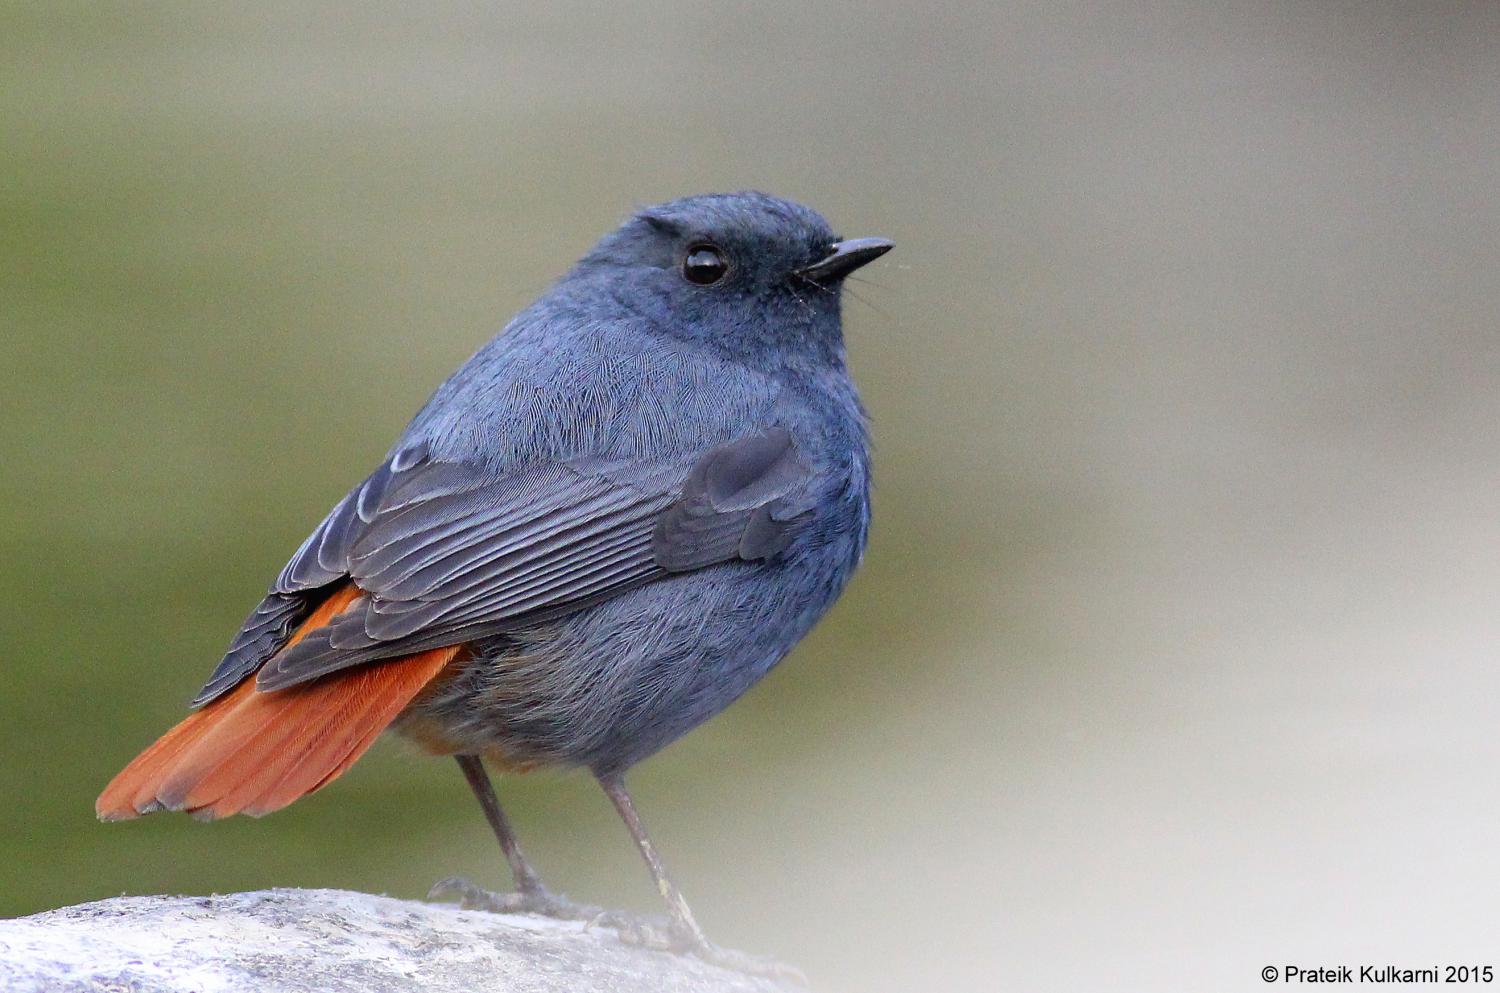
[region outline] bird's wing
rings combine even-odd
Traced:
[[[794,500],[813,474],[786,429],[774,428],[713,449],[692,465],[595,458],[541,462],[498,477],[473,465],[432,459],[423,445],[400,450],[342,500],[297,551],[242,630],[195,703],[207,703],[259,669],[258,686],[266,691],[288,687],[349,666],[465,641],[564,614],[662,577],[727,561],[770,559],[784,548],[801,508]],[[352,580],[363,595],[332,623],[284,649],[285,637],[322,589]]]

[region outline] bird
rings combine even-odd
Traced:
[[[840,302],[845,278],[894,247],[882,238],[840,238],[818,212],[793,201],[748,191],[685,197],[635,211],[438,387],[373,472],[346,494],[298,548],[239,630],[184,718],[130,762],[99,795],[95,812],[106,822],[177,810],[205,819],[270,813],[333,782],[389,727],[432,754],[454,756],[508,862],[515,891],[497,895],[456,879],[434,889],[472,906],[576,918],[602,912],[552,893],[526,858],[485,767],[514,774],[544,768],[584,768],[596,779],[626,825],[667,907],[664,929],[637,922],[631,935],[657,946],[719,959],[651,842],[625,784],[626,771],[724,709],[776,666],[840,596],[864,554],[870,526],[870,448],[867,418],[847,366]]]

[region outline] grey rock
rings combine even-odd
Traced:
[[[719,968],[696,959],[626,945],[611,930],[523,915],[498,915],[346,891],[282,889],[207,897],[120,897],[0,922],[0,988],[9,993],[40,991],[63,993],[269,993],[395,993],[402,990],[435,993],[573,993],[649,991],[671,993],[763,993],[787,989],[773,981]]]

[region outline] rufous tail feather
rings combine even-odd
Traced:
[[[410,701],[456,657],[462,646],[452,646],[339,671],[309,683],[273,692],[259,692],[251,675],[227,695],[195,711],[146,749],[112,780],[95,803],[100,819],[127,819],[161,810],[182,810],[207,820],[242,813],[257,816],[277,810],[333,781],[361,756]],[[351,584],[330,595],[291,636],[290,646],[346,609],[362,593]]]

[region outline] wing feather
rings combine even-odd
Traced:
[[[813,475],[786,429],[776,428],[723,445],[690,462],[587,459],[539,463],[496,477],[478,465],[434,460],[427,445],[405,446],[345,497],[295,553],[198,698],[200,703],[213,699],[258,669],[261,690],[280,690],[350,666],[458,643],[572,611],[668,575],[737,559],[756,561],[778,554],[801,517],[796,511]],[[332,622],[289,646],[285,635],[327,584],[351,578],[362,595]]]

